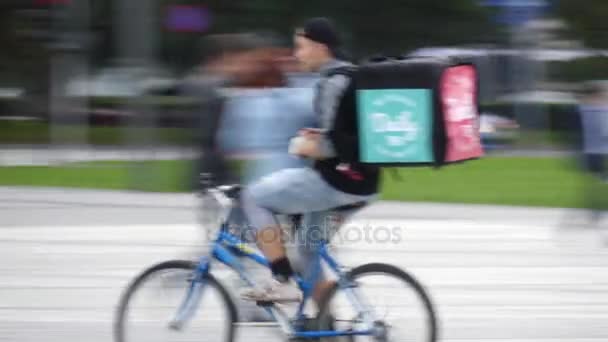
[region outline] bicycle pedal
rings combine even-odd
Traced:
[[[181,330],[183,325],[182,326],[181,322],[174,320],[172,320],[168,325],[169,329],[173,330],[174,331],[179,331]]]

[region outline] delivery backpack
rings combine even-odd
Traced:
[[[448,58],[382,58],[369,61],[359,66],[339,68],[331,71],[328,76],[340,74],[347,76],[352,80],[339,102],[333,128],[329,133],[339,158],[363,164],[382,166],[441,166],[445,164],[464,161],[481,157],[483,152],[479,131],[479,86],[476,68],[473,64]],[[352,139],[344,139],[344,132],[350,132],[357,136]]]

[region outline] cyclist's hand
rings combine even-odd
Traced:
[[[298,133],[298,135],[314,139],[320,139],[320,137],[323,133],[323,129],[313,128],[302,128]]]
[[[306,138],[299,144],[294,152],[295,155],[306,158],[316,159],[320,158],[319,139],[309,138],[307,135]]]

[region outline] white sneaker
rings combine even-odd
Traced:
[[[252,288],[246,289],[241,292],[241,298],[248,300],[262,302],[275,302],[279,303],[284,302],[298,302],[302,300],[302,292],[293,280],[285,283],[273,279],[269,282],[260,288]]]

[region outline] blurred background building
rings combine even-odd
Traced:
[[[199,100],[170,91],[180,81],[194,73],[213,48],[204,44],[206,36],[228,33],[253,32],[273,35],[277,46],[290,48],[292,28],[305,18],[315,15],[332,16],[345,34],[346,45],[355,62],[377,54],[412,56],[464,56],[473,60],[481,72],[483,121],[482,132],[488,149],[512,146],[548,149],[573,149],[580,141],[580,121],[576,108],[576,93],[582,81],[608,79],[608,42],[605,19],[608,10],[601,0],[586,0],[584,6],[574,0],[377,0],[288,1],[278,0],[4,0],[0,4],[0,142],[5,149],[49,145],[56,154],[32,155],[32,164],[74,161],[85,155],[90,159],[107,159],[103,153],[122,151],[134,159],[189,158],[196,149],[195,138],[197,133],[191,129]],[[303,78],[292,77],[292,83]]]

